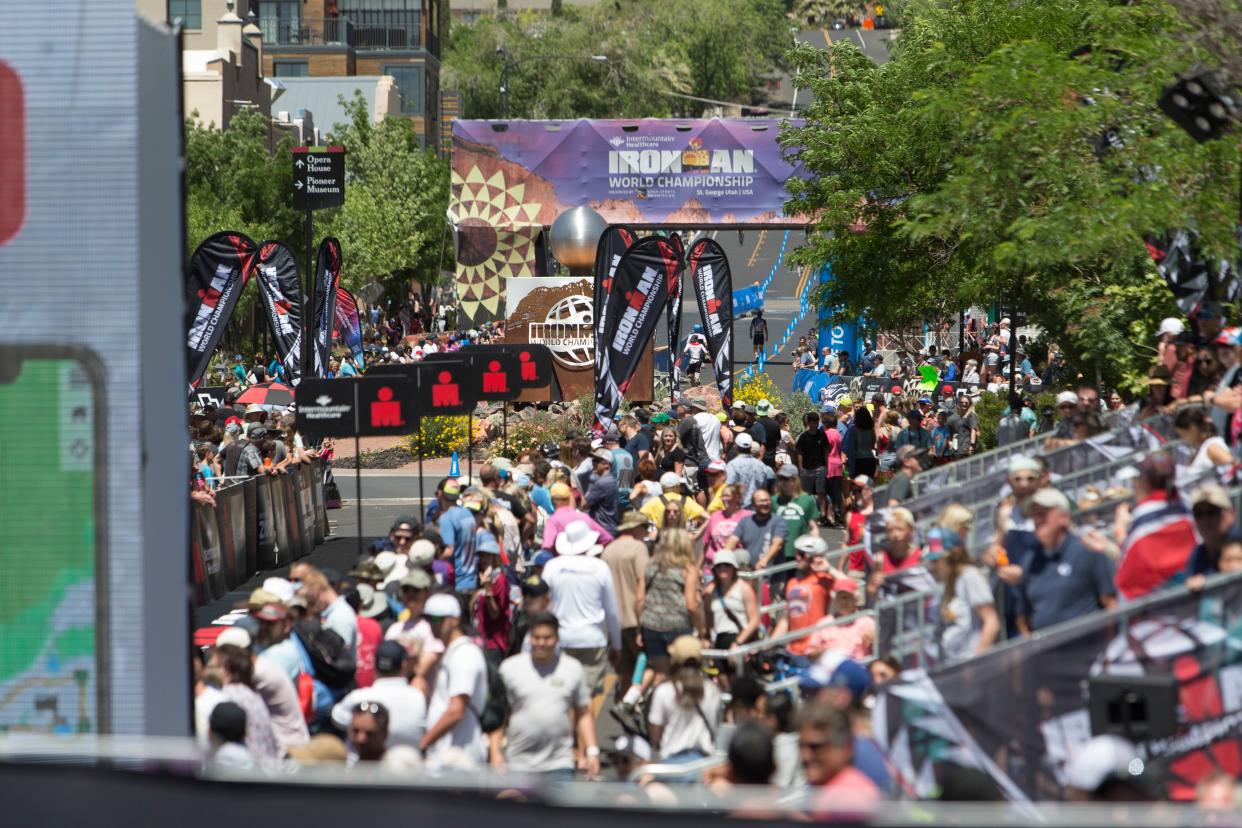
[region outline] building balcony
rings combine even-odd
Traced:
[[[260,19],[259,24],[265,45],[281,47],[329,46],[349,47],[358,50],[408,50],[421,48],[421,35],[418,12],[404,12],[382,13],[367,13],[364,19],[357,21],[344,17],[318,19],[306,18],[297,20],[283,19]]]

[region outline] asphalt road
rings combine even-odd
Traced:
[[[788,363],[798,337],[814,327],[813,310],[798,324],[796,332],[781,352],[777,347],[786,329],[799,314],[801,289],[814,274],[786,266],[785,261],[802,239],[801,231],[747,229],[740,234],[734,229],[707,232],[720,243],[729,260],[735,290],[763,282],[771,272],[775,274],[764,295],[764,316],[768,321],[769,338],[767,343],[765,371],[783,391],[792,387],[793,368]],[[734,371],[737,376],[752,364],[754,354],[750,330],[751,315],[735,319],[733,338]],[[681,336],[684,341],[695,325],[702,322],[692,284],[688,280],[682,306]],[[667,345],[667,327],[662,322],[657,332],[657,349]],[[703,385],[715,381],[710,364],[705,364],[700,380]]]
[[[858,28],[838,30],[816,27],[800,29],[792,36],[797,43],[805,43],[824,50],[831,43],[850,40],[877,64],[887,63],[889,55],[888,43],[895,34],[896,30],[865,30]],[[809,102],[809,95],[804,91],[795,92],[791,76],[784,72],[776,72],[775,77],[779,83],[775,89],[770,90],[769,103],[773,114],[782,115],[788,114],[790,106],[805,107]]]

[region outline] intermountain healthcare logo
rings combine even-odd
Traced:
[[[220,262],[208,289],[197,291],[202,303],[196,315],[189,337],[189,347],[195,351],[202,352],[219,322],[224,309],[229,307],[229,298],[239,283],[235,268]]]

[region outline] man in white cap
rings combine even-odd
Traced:
[[[542,577],[551,590],[552,611],[559,621],[559,638],[562,651],[581,662],[586,673],[587,685],[597,700],[593,707],[597,712],[604,688],[604,678],[609,662],[617,663],[621,649],[621,623],[611,569],[598,557],[602,552],[600,534],[584,521],[574,521],[558,534],[555,545],[558,555],[544,567]]]
[[[1023,635],[1095,612],[1099,608],[1110,609],[1117,604],[1114,566],[1109,556],[1089,550],[1072,530],[1070,502],[1063,493],[1053,487],[1043,487],[1030,497],[1029,508],[1034,524],[1038,547],[1022,565],[1022,578],[1018,587],[1017,626]]]
[[[424,607],[423,616],[445,648],[427,710],[428,729],[420,740],[419,747],[430,760],[441,760],[453,748],[460,749],[468,759],[481,766],[487,762],[487,748],[480,720],[488,701],[487,667],[482,650],[461,630],[461,605],[456,596],[438,592],[429,598]]]
[[[641,513],[646,516],[659,528],[664,528],[665,508],[671,502],[677,502],[680,506],[686,523],[695,522],[701,523],[707,519],[707,512],[694,500],[682,494],[682,479],[674,472],[666,472],[661,475],[659,482],[662,490],[661,496],[651,498],[641,508]]]
[[[702,402],[694,398],[686,398],[687,406],[700,433],[708,461],[716,460],[722,458],[721,425],[719,419],[714,415],[707,412]]]
[[[762,452],[762,446],[754,442],[750,434],[744,432],[736,436],[735,443],[739,453],[726,464],[726,483],[730,484],[737,483],[743,487],[743,506],[749,509],[755,490],[769,488],[775,476],[773,470],[760,461],[757,455]]]

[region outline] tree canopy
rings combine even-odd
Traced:
[[[377,281],[393,286],[408,279],[432,282],[438,277],[449,185],[448,163],[428,150],[421,150],[409,120],[391,117],[372,125],[365,99],[360,95],[345,103],[349,123],[336,125],[330,142],[345,145],[347,158],[345,206],[318,212],[315,217],[315,243],[330,234],[342,241],[345,286],[356,291],[366,282]],[[237,230],[258,241],[269,239],[283,241],[299,257],[305,277],[303,215],[292,208],[292,143],[286,136],[269,152],[267,124],[259,113],[243,112],[233,118],[227,131],[190,121],[186,125],[187,243],[191,252],[206,237],[221,230]],[[244,309],[254,299],[252,290],[243,295]]]
[[[499,118],[499,91],[503,62],[497,48],[507,48],[510,62],[509,115],[516,118],[659,117],[698,113],[704,104],[668,94],[673,93],[749,105],[763,98],[755,93],[764,74],[781,65],[792,40],[783,0],[617,0],[588,6],[566,6],[556,15],[529,13],[484,17],[469,25],[455,25],[443,61],[441,86],[462,92],[464,118]],[[592,60],[592,56],[606,56],[606,62]]]
[[[848,316],[867,315],[881,330],[949,318],[970,304],[1021,306],[1089,376],[1094,368],[1108,381],[1122,383],[1144,373],[1153,351],[1132,343],[1148,343],[1160,317],[1177,311],[1147,254],[1143,236],[1183,227],[1196,228],[1212,253],[1236,259],[1238,152],[1233,140],[1197,144],[1156,107],[1162,88],[1202,56],[1176,36],[1189,25],[1161,0],[1117,4],[1108,0],[1019,0],[1015,2],[911,0],[902,7],[903,28],[887,64],[877,67],[845,38],[826,53],[803,45],[792,56],[799,85],[814,95],[803,126],[785,130],[783,144],[805,164],[812,177],[790,182],[787,212],[814,216],[812,234],[792,258],[802,265],[832,261],[835,280],[819,292],[816,300]]]

